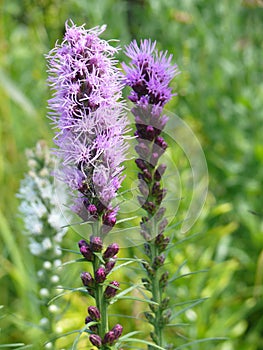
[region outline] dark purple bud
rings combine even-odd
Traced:
[[[148,146],[145,143],[141,142],[139,144],[135,146],[135,149],[138,154],[143,158],[145,158],[150,154],[150,150]]]
[[[155,140],[155,144],[162,148],[164,151],[166,150],[168,146],[167,144],[162,137],[158,136]]]
[[[142,159],[139,158],[135,160],[135,162],[138,168],[143,171],[143,170],[147,169],[147,167],[145,161]]]
[[[155,167],[162,153],[160,152],[153,152],[150,159],[150,163]]]
[[[89,287],[93,287],[94,285],[94,280],[90,273],[88,272],[82,272],[81,274],[81,278],[84,286]]]
[[[109,261],[107,261],[105,265],[105,269],[106,275],[108,275],[110,271],[114,268],[116,262],[116,258],[118,257],[114,257],[114,258],[109,259]]]
[[[103,224],[108,226],[113,227],[116,223],[116,213],[114,211],[110,211],[110,210],[108,211],[104,214],[102,220],[103,218]]]
[[[149,125],[146,127],[145,134],[146,132],[145,138],[150,141],[154,140],[155,136],[155,130],[153,126]]]
[[[104,297],[107,299],[113,298],[116,295],[119,288],[120,283],[116,281],[112,281],[106,288],[104,292]]]
[[[155,215],[155,219],[158,221],[161,220],[164,214],[165,214],[166,208],[162,207],[161,208],[160,207],[158,211]]]
[[[141,180],[140,179],[139,184],[138,186],[139,190],[145,199],[146,198],[147,198],[149,194],[149,189],[145,181]]]
[[[93,306],[89,306],[88,308],[88,312],[93,321],[99,321],[101,317],[100,312],[97,307]]]
[[[168,281],[169,274],[168,271],[165,271],[162,275],[159,282],[160,288],[165,289],[167,285]]]
[[[87,324],[91,322],[93,322],[92,318],[89,316],[88,315],[85,319],[85,324]]]
[[[156,181],[160,181],[167,167],[165,164],[160,164],[156,170],[154,174],[154,178]]]
[[[151,181],[152,180],[152,176],[149,170],[148,169],[144,169],[143,172],[143,178],[146,180]]]
[[[106,345],[113,345],[113,343],[114,343],[116,339],[115,335],[113,331],[110,331],[106,333],[103,340],[103,344]]]
[[[87,208],[88,212],[89,210],[90,215],[95,216],[97,215],[97,207],[93,204],[89,204]]]
[[[98,326],[96,325],[92,325],[88,326],[89,328],[92,332],[97,333],[98,331]],[[89,316],[88,315],[85,319],[85,324],[87,324],[87,325],[92,322],[94,322],[94,320]]]
[[[122,334],[123,328],[120,324],[116,324],[112,329],[111,332],[112,330],[115,336],[115,339],[118,339]]]
[[[102,241],[100,237],[92,236],[91,235],[90,242],[90,248],[92,252],[101,252],[102,250],[103,245]]]
[[[81,248],[83,246],[88,246],[90,245],[86,242],[88,241],[86,241],[83,239],[79,241],[78,244],[79,248]]]
[[[148,212],[150,214],[154,214],[155,210],[156,210],[156,206],[153,202],[149,201],[146,201],[142,206],[142,208]]]
[[[168,237],[166,237],[163,242],[164,243],[160,244],[159,248],[159,252],[161,252],[165,250],[169,244],[170,242],[170,238]]]
[[[163,265],[165,260],[165,256],[162,254],[160,255],[155,257],[154,261],[152,266],[155,270],[159,268]]]
[[[167,191],[166,189],[162,189],[155,200],[155,201],[159,206],[166,195]]]
[[[94,257],[93,253],[90,248],[89,245],[82,245],[80,248],[80,252],[83,256],[84,257],[89,261],[93,261]]]
[[[102,341],[100,336],[95,334],[91,334],[89,337],[90,342],[95,346],[99,348],[102,346]]]
[[[116,255],[119,251],[119,245],[117,243],[113,243],[109,245],[103,254],[103,259],[106,260],[111,258]]]
[[[105,281],[106,277],[106,272],[104,267],[99,267],[95,273],[95,279],[96,283],[103,283]]]
[[[163,299],[160,305],[160,308],[163,310],[165,310],[169,304],[170,300],[170,299],[171,298],[167,297]]]
[[[155,196],[159,194],[161,187],[161,186],[160,182],[157,181],[156,183],[155,181],[152,187],[152,195]]]

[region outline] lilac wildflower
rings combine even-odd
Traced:
[[[99,35],[105,30],[105,26],[86,30],[84,26],[78,27],[71,23],[66,23],[66,30],[63,42],[56,45],[47,57],[49,65],[49,82],[53,95],[49,102],[50,116],[57,131],[54,141],[58,147],[56,154],[60,160],[60,166],[55,175],[61,180],[68,185],[74,197],[74,205],[70,208],[81,217],[83,221],[91,224],[92,232],[89,242],[81,239],[78,244],[80,252],[84,258],[92,264],[93,272],[83,272],[81,276],[82,282],[91,297],[95,298],[96,306],[88,308],[89,315],[84,322],[89,323],[90,318],[99,322],[88,327],[93,333],[89,338],[91,343],[100,348],[107,350],[101,342],[108,330],[107,299],[118,291],[108,285],[105,289],[104,282],[114,265],[106,265],[107,261],[101,259],[101,253],[103,249],[103,238],[115,226],[118,207],[113,202],[124,178],[122,174],[123,168],[122,164],[126,156],[127,144],[125,140],[128,122],[126,117],[124,103],[120,100],[123,86],[122,76],[116,64],[114,57],[118,50],[110,45],[107,41],[100,39]]]
[[[132,88],[129,98],[135,105],[131,110],[135,118],[137,144],[135,149],[139,157],[135,161],[139,171],[138,175],[140,196],[138,196],[138,201],[147,214],[141,221],[141,236],[147,241],[144,245],[146,260],[142,263],[148,278],[141,278],[145,288],[152,293],[152,299],[157,305],[149,305],[151,312],[144,313],[147,320],[154,328],[154,332],[150,333],[152,340],[159,346],[163,347],[163,328],[169,320],[169,312],[167,298],[164,298],[163,293],[168,282],[168,272],[164,272],[161,276],[159,271],[165,263],[165,251],[171,239],[164,237],[163,232],[168,223],[167,219],[163,217],[166,210],[161,205],[167,191],[162,186],[162,178],[167,166],[158,163],[160,158],[166,150],[168,146],[161,134],[168,120],[167,116],[163,115],[163,108],[173,95],[169,85],[171,80],[177,72],[177,66],[171,64],[172,55],[168,56],[166,52],[157,52],[156,43],[149,40],[142,40],[139,47],[135,40],[126,49],[126,54],[131,60],[130,65],[122,64],[125,71],[125,83]]]
[[[117,208],[113,210],[111,202],[116,196],[116,192],[119,188],[124,177],[120,174],[124,168],[121,164],[125,159],[126,148],[125,137],[127,121],[124,111],[124,104],[120,101],[122,85],[120,72],[116,66],[116,62],[113,57],[118,50],[110,45],[107,41],[100,39],[99,35],[105,30],[105,26],[86,30],[83,26],[78,27],[73,24],[66,23],[66,31],[62,44],[57,44],[47,57],[49,65],[48,71],[49,75],[48,81],[51,88],[54,92],[53,97],[49,100],[50,116],[54,125],[58,130],[54,141],[58,148],[56,152],[61,161],[61,166],[56,175],[66,183],[72,191],[77,191],[78,195],[75,199],[75,205],[71,208],[85,221],[99,220],[106,215],[103,224],[112,228],[116,221]]]

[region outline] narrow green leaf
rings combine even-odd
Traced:
[[[195,340],[191,342],[186,343],[180,346],[175,348],[174,350],[177,350],[182,349],[186,347],[200,343],[211,341],[221,341],[226,340],[229,338],[221,337],[216,337],[214,338],[207,338]]]
[[[203,299],[198,299],[198,300],[192,303],[187,307],[186,307],[172,315],[171,320],[183,313],[184,313],[188,310],[196,306],[201,303],[207,299],[209,298],[201,298]]]
[[[133,338],[129,338],[123,341],[126,342],[131,342],[131,341],[140,343],[144,344],[149,345],[157,349],[163,350],[167,350],[166,349],[159,346],[155,344],[148,341],[143,340],[141,339]],[[118,339],[121,340],[121,339],[122,338]]]
[[[148,303],[149,304],[157,305],[159,304],[153,301],[148,299],[138,298],[140,297],[127,296],[123,296],[119,298],[118,299],[118,295],[117,294],[116,299],[121,300],[125,300],[123,299],[130,300],[134,300]]]
[[[208,269],[205,269],[196,271],[188,273],[187,273],[177,276],[172,277],[169,281],[169,283],[170,283],[184,277],[197,274],[206,272],[210,271]]]

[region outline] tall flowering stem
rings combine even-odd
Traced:
[[[20,202],[19,211],[23,219],[25,228],[24,232],[28,239],[29,250],[35,258],[35,265],[37,269],[37,275],[36,277],[38,289],[38,297],[41,307],[41,313],[43,316],[39,321],[40,328],[51,338],[56,332],[56,324],[61,317],[62,311],[58,305],[54,304],[49,305],[49,301],[57,295],[56,287],[60,282],[59,266],[61,266],[61,242],[67,230],[63,227],[66,222],[63,216],[57,207],[56,199],[54,196],[54,184],[53,177],[49,174],[53,171],[55,163],[55,157],[51,155],[47,144],[43,141],[39,141],[34,149],[27,150],[26,154],[28,162],[28,171],[21,183],[18,195]],[[48,342],[45,347],[47,349],[54,349],[54,342]],[[65,196],[64,187],[60,187],[60,194]]]
[[[54,125],[58,130],[54,139],[55,143],[58,147],[56,153],[60,160],[60,168],[55,172],[58,178],[67,183],[73,194],[73,201],[72,210],[81,217],[84,222],[91,223],[91,237],[79,243],[80,251],[84,258],[92,263],[93,271],[84,273],[81,280],[95,300],[96,306],[96,318],[88,308],[89,316],[94,324],[89,327],[91,343],[101,349],[110,349],[121,333],[116,331],[114,337],[108,330],[107,305],[107,299],[118,290],[118,282],[114,281],[107,283],[106,278],[110,271],[106,271],[113,262],[101,257],[103,249],[103,239],[115,225],[118,208],[112,204],[123,179],[122,171],[127,147],[125,137],[127,121],[123,102],[120,101],[122,88],[122,77],[113,56],[119,51],[98,36],[105,30],[105,26],[86,30],[83,26],[78,27],[72,23],[66,23],[66,30],[63,42],[56,45],[47,57],[49,65],[49,84],[54,93],[48,104],[51,110],[50,117]]]
[[[155,328],[150,334],[154,343],[160,346],[164,346],[163,331],[171,316],[171,312],[168,306],[169,298],[164,296],[168,278],[168,272],[162,269],[166,259],[165,251],[169,243],[169,238],[163,235],[168,222],[164,216],[166,208],[161,204],[166,194],[166,190],[162,185],[162,178],[166,168],[166,164],[160,164],[159,159],[167,148],[167,144],[162,136],[162,132],[168,120],[167,116],[162,114],[164,106],[173,96],[169,84],[177,72],[177,67],[171,64],[172,56],[167,57],[167,53],[156,51],[156,43],[149,40],[142,40],[139,46],[135,40],[126,48],[126,54],[131,60],[130,65],[122,64],[125,71],[125,83],[132,88],[129,98],[134,104],[132,111],[135,118],[137,143],[135,147],[138,157],[135,161],[139,171],[138,175],[140,195],[138,199],[146,214],[141,221],[141,234],[145,240],[144,246],[146,257],[143,265],[148,277],[142,279],[144,286],[152,295],[152,299],[156,304],[149,304],[150,310],[145,313],[146,320]]]

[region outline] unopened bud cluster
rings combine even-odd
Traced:
[[[107,277],[111,272],[115,265],[119,248],[118,244],[114,243],[110,244],[103,252],[103,244],[100,237],[91,236],[89,242],[83,239],[78,242],[80,252],[86,261],[92,262],[93,268],[93,273],[87,272],[82,272],[81,277],[82,282],[91,297],[92,296],[95,300],[98,288],[103,287],[103,301],[106,303],[116,295],[119,288],[119,283],[115,280],[108,282]],[[117,324],[109,331],[102,335],[100,330],[101,312],[97,306],[88,306],[88,315],[85,320],[86,325],[92,333],[89,338],[91,343],[99,348],[103,346],[110,346],[114,344],[122,334],[122,325]],[[100,265],[94,268],[95,263],[99,257]]]

